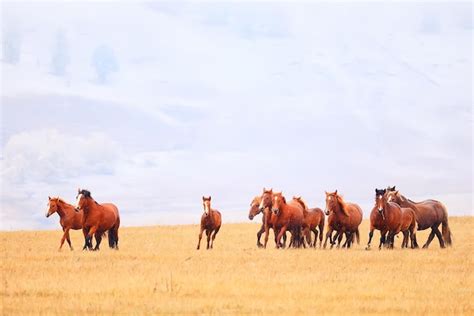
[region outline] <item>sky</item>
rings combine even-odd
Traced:
[[[57,217],[45,218],[48,196],[58,196],[74,204],[78,187],[89,189],[97,202],[114,202],[120,209],[123,226],[181,224],[198,223],[203,210],[201,196],[212,195],[212,206],[223,213],[223,222],[246,222],[251,199],[265,187],[284,192],[285,196],[301,195],[311,207],[325,207],[325,191],[338,190],[346,200],[361,205],[366,219],[374,204],[374,189],[396,185],[402,194],[414,200],[436,198],[446,205],[450,215],[473,215],[472,60],[473,23],[471,2],[375,3],[233,2],[1,2],[1,10],[1,199],[0,230],[57,229]]]

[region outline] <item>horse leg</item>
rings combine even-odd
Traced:
[[[282,248],[286,248],[287,237],[286,232],[283,236],[283,243],[281,244]]]
[[[406,231],[401,232],[403,233],[403,239],[401,248],[404,249],[402,248],[407,248],[408,246],[409,231],[408,230]]]
[[[338,236],[337,240],[338,244],[337,243],[337,248],[340,248],[341,242],[343,238],[343,234],[344,235],[341,231],[339,234],[338,232]]]
[[[212,230],[211,229],[207,229],[206,231],[207,241],[207,248],[205,249],[209,249],[210,247],[210,242],[211,234]]]
[[[426,242],[423,246],[423,250],[424,249],[428,248],[433,239],[435,235],[435,232],[433,227],[432,226],[432,230],[429,236],[427,241]]]
[[[203,232],[203,228],[201,227],[198,239],[197,250],[198,250],[200,249],[200,245],[202,237]]]
[[[99,248],[102,238],[102,233],[98,232],[95,233],[96,245],[94,249],[96,251],[100,250],[100,248]]]
[[[66,239],[67,229],[63,228],[63,235],[61,239],[60,246],[58,250],[59,251],[61,251],[62,248],[65,240]]]
[[[269,225],[267,224],[265,224],[265,230],[264,245],[263,247],[266,248],[269,237]]]
[[[262,245],[260,241],[261,235],[265,232],[265,228],[263,223],[260,229],[257,233],[257,244],[258,248],[259,248],[263,247],[263,243]]]
[[[368,243],[366,247],[366,250],[369,250],[370,248],[371,241],[374,233],[374,229],[372,227],[369,233],[369,238]]]
[[[328,232],[327,230],[326,237],[324,243],[323,248],[326,249],[328,239],[330,239],[332,234],[332,230],[329,226],[328,228]],[[330,240],[331,245],[332,244],[332,240]]]
[[[213,243],[216,236],[220,229],[220,226],[218,227],[214,230],[214,232],[212,236],[211,245],[211,250],[213,247]]]
[[[84,243],[83,250],[90,250],[92,249],[92,245],[90,241],[89,243],[89,239],[88,236],[90,228],[83,228],[83,233],[85,242]]]
[[[66,239],[70,248],[71,252],[73,249],[72,244],[70,239],[69,230],[71,229],[67,229],[66,234]]]
[[[311,246],[315,248],[317,247],[318,234],[318,230],[315,228],[314,227],[313,232],[315,236],[314,239],[315,237],[313,244]]]
[[[438,226],[436,226],[434,230],[435,234],[439,241],[440,247],[441,248],[445,248],[445,245],[443,237],[440,231],[439,230]]]
[[[281,239],[284,233],[285,235],[287,228],[287,226],[286,225],[282,227],[278,233],[277,242],[278,240],[277,247],[278,248],[280,248],[279,242]],[[294,242],[293,239],[292,241]]]

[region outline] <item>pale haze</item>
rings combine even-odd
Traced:
[[[324,208],[324,192],[337,190],[349,201],[362,205],[366,219],[374,203],[374,189],[394,185],[414,201],[432,197],[445,203],[450,215],[472,215],[472,48],[473,30],[472,3],[298,3],[294,2],[194,3],[172,1],[148,3],[60,3],[1,2],[1,229],[8,230],[58,228],[57,217],[44,218],[48,196],[59,196],[74,204],[78,187],[87,188],[98,202],[114,202],[120,209],[123,226],[198,223],[202,212],[201,195],[212,195],[212,205],[223,213],[223,222],[245,222],[252,198],[265,187],[283,191],[285,196],[302,195],[309,205]]]

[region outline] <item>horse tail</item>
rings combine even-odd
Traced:
[[[357,241],[357,244],[360,244],[360,236],[359,229],[357,229],[355,233]]]
[[[452,236],[451,231],[449,227],[448,220],[448,216],[446,206],[445,208],[444,204],[440,203],[442,207],[443,211],[444,219],[442,222],[442,235],[445,242],[447,246],[452,246]]]
[[[447,246],[452,246],[452,234],[450,229],[449,227],[448,220],[446,217],[445,221],[442,222],[442,232],[443,238]]]
[[[114,248],[115,244],[115,237],[114,228],[110,228],[112,229],[109,229],[108,239],[109,245],[110,248]]]

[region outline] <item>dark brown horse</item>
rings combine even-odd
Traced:
[[[363,216],[361,208],[357,204],[351,203],[346,203],[336,190],[335,192],[331,193],[326,192],[326,215],[334,214],[334,216],[331,220],[331,225],[335,227],[338,232],[334,238],[343,233],[346,233],[346,240],[344,247],[350,248],[351,244],[356,236],[359,244],[359,230],[358,228],[362,221],[362,216]],[[325,245],[328,238],[331,238],[332,230],[330,227],[326,235]]]
[[[376,208],[380,213],[385,223],[388,234],[387,241],[388,239],[388,247],[392,249],[394,248],[394,238],[399,232],[403,232],[404,238],[402,244],[402,248],[407,247],[408,243],[408,235],[410,236],[412,248],[418,247],[416,241],[416,219],[415,212],[410,208],[401,208],[398,204],[391,202],[391,194],[395,194],[395,192],[385,192],[382,196],[378,196],[376,200]]]
[[[283,235],[287,230],[291,232],[292,236],[292,242],[293,247],[300,247],[301,235],[302,229],[305,229],[304,222],[304,218],[303,209],[299,202],[293,201],[287,203],[285,198],[280,191],[280,193],[274,193],[273,196],[272,211],[275,216],[276,214],[276,221],[273,226],[279,230],[277,238],[277,248],[279,248],[280,242]]]
[[[301,196],[296,197],[296,196],[292,198],[299,203],[300,203],[303,208],[304,220],[304,228],[303,235],[306,239],[307,244],[311,247],[316,248],[318,237],[319,233],[319,246],[322,246],[323,233],[325,221],[325,217],[323,211],[319,208],[313,208],[309,209]],[[315,233],[314,234],[314,243],[312,240],[311,232]]]
[[[60,224],[63,230],[63,235],[61,239],[60,245],[58,250],[61,250],[65,240],[67,240],[71,251],[73,249],[70,238],[69,230],[78,230],[82,229],[82,222],[83,212],[75,212],[74,206],[67,203],[63,200],[58,197],[54,198],[48,197],[48,208],[46,214],[47,218],[53,214],[58,213],[60,220]]]
[[[380,231],[380,238],[379,251],[382,247],[386,241],[387,228],[383,217],[383,213],[379,212],[377,206],[374,206],[371,212],[370,217],[370,225],[369,238],[368,243],[366,249],[369,250],[370,248],[371,241],[373,237],[374,231],[376,229]],[[375,189],[375,201],[383,197],[387,190],[385,189]]]
[[[110,203],[98,204],[91,196],[90,191],[78,189],[76,211],[83,211],[83,230],[85,237],[85,243],[83,250],[89,249],[90,250],[98,250],[103,236],[106,232],[108,233],[109,247],[118,250],[118,231],[120,224],[120,218],[118,209],[114,204]],[[95,248],[92,247],[92,237],[95,236],[96,242]]]
[[[430,199],[419,202],[415,202],[405,197],[396,190],[396,194],[392,195],[392,201],[398,204],[402,207],[412,208],[416,214],[417,230],[423,230],[431,228],[431,232],[426,243],[422,246],[427,249],[436,234],[439,241],[441,249],[445,247],[445,245],[452,246],[452,236],[448,222],[448,215],[446,207],[441,202]],[[442,226],[442,234],[439,230],[440,223]]]
[[[204,212],[201,217],[200,230],[198,243],[197,250],[199,250],[203,232],[206,231],[207,239],[207,249],[212,249],[214,240],[216,236],[220,229],[222,221],[221,218],[221,213],[217,210],[211,209],[211,196],[207,197],[202,197]]]

